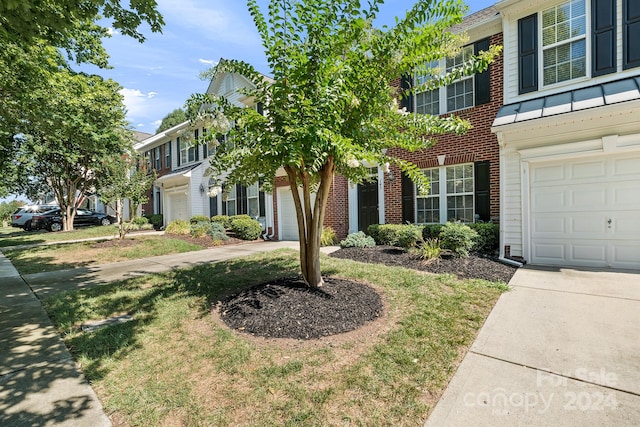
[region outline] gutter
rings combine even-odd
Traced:
[[[524,265],[523,263],[510,259],[502,257],[497,258],[502,262],[509,265],[515,266],[519,268],[523,267]]]

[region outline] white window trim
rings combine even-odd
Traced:
[[[544,54],[545,46],[543,46],[543,11],[560,5],[566,3],[570,3],[572,0],[564,0],[548,7],[538,12],[538,26],[537,30],[538,34],[538,53],[538,78],[540,90],[552,89],[556,87],[560,87],[591,79],[591,60],[592,62],[591,51],[591,1],[585,0],[585,36],[584,34],[586,52],[585,59],[585,76],[545,85],[544,80]],[[556,43],[550,46],[558,46],[575,41],[580,40],[582,37],[572,38],[566,40],[561,43]]]
[[[474,163],[458,163],[460,164],[455,164],[423,169],[423,171],[434,169],[438,169],[439,173],[439,192],[438,196],[439,200],[439,210],[440,224],[445,224],[448,220],[448,209],[447,198],[450,196],[458,196],[471,195],[473,200],[472,213],[474,217],[471,222],[475,221],[475,172]],[[446,190],[447,178],[446,172],[449,167],[471,165],[473,173],[472,176],[473,184],[473,188],[471,192],[457,193],[448,194]],[[415,204],[414,202],[414,217],[417,221],[418,215],[417,199],[424,198],[434,197],[436,196],[420,196],[417,189],[414,185]],[[416,222],[416,224],[435,224],[433,223],[420,223]]]

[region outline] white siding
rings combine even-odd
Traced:
[[[521,176],[520,157],[517,152],[502,153],[501,160],[502,165],[502,169],[504,173],[501,177],[501,201],[503,209],[500,220],[502,243],[500,250],[502,255],[504,250],[505,245],[510,246],[510,256],[523,256],[522,235],[522,229]]]

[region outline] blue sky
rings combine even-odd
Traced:
[[[101,70],[94,67],[81,67],[85,71],[116,80],[122,87],[131,127],[142,132],[154,133],[161,119],[175,108],[181,107],[192,93],[205,91],[208,83],[197,76],[221,58],[244,60],[252,64],[261,72],[269,74],[260,40],[243,0],[158,0],[158,6],[166,22],[162,34],[153,34],[145,28],[141,29],[147,38],[146,42],[141,44],[130,38],[116,33],[104,41],[113,69]],[[380,24],[393,24],[395,16],[401,16],[414,4],[413,0],[388,0],[381,8],[379,19]],[[474,12],[494,4],[493,0],[468,0],[469,10]],[[263,4],[266,9],[267,0],[259,0]]]

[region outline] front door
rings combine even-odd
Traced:
[[[367,232],[369,225],[378,224],[379,220],[378,193],[378,185],[377,178],[371,181],[362,183],[358,185],[358,230]]]

